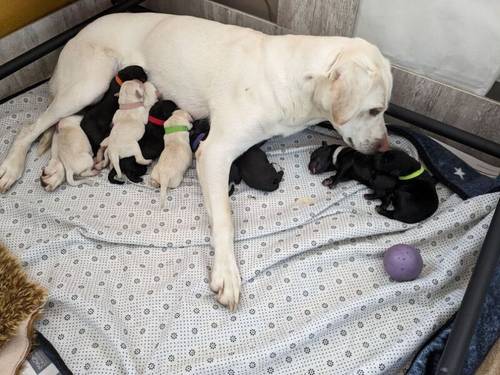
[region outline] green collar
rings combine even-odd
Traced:
[[[421,167],[416,171],[410,174],[404,176],[400,176],[399,179],[404,181],[413,179],[421,175],[425,172],[425,169],[423,165],[421,165]]]
[[[171,134],[173,133],[186,131],[187,133],[189,130],[190,129],[186,126],[182,125],[176,125],[172,126],[164,127],[165,134]]]

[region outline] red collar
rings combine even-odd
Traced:
[[[116,75],[115,76],[115,80],[118,85],[121,86],[123,83],[122,79],[120,78],[118,74]]]
[[[166,121],[155,117],[151,115],[149,115],[148,120],[151,123],[158,126],[164,126],[164,123]]]

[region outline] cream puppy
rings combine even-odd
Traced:
[[[122,158],[134,156],[137,164],[147,165],[151,163],[151,160],[147,160],[143,156],[138,142],[144,134],[150,108],[157,100],[157,91],[153,84],[149,82],[143,83],[137,80],[131,80],[123,83],[120,89],[118,102],[120,107],[115,114],[112,121],[113,125],[110,135],[101,142],[101,146],[104,150],[104,160],[97,163],[95,168],[100,169],[108,164],[108,160],[110,160],[113,168],[116,170],[118,178],[122,177],[119,161]]]
[[[53,191],[66,180],[68,184],[74,186],[91,182],[87,179],[74,180],[74,176],[87,177],[94,176],[99,172],[93,169],[94,162],[90,143],[80,126],[82,116],[71,116],[61,120],[57,125],[56,130],[53,136],[51,148],[51,159],[48,164],[43,170],[41,178],[41,183],[46,191]]]
[[[150,182],[153,187],[160,187],[160,199],[161,207],[164,207],[167,188],[176,188],[182,181],[185,172],[191,164],[192,160],[192,153],[189,141],[189,130],[191,129],[193,120],[188,112],[181,110],[175,110],[172,115],[164,124],[165,131],[164,140],[165,145],[158,162],[154,167],[151,174]]]

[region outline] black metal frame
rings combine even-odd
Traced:
[[[498,202],[494,215],[484,241],[474,270],[468,285],[460,308],[455,318],[454,324],[439,362],[437,375],[461,374],[467,352],[487,289],[500,258],[500,202]],[[391,104],[386,114],[422,128],[496,157],[500,159],[500,144],[496,143],[401,107]],[[79,24],[23,54],[0,66],[0,80],[51,52],[61,46],[73,37],[86,25],[97,18],[105,14],[124,11],[133,8],[144,0],[129,0],[127,1],[113,1],[114,5],[109,9]]]

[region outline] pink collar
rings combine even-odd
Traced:
[[[132,102],[134,103],[129,103],[121,104],[119,108],[121,110],[129,110],[138,108],[143,107],[144,107],[144,103],[142,102]]]

